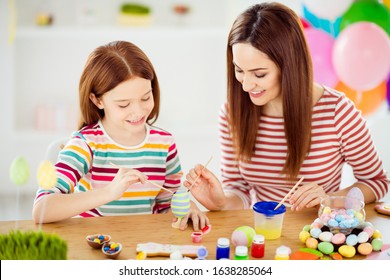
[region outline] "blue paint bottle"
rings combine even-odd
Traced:
[[[222,259],[229,259],[230,255],[230,242],[228,238],[219,238],[217,242],[216,254],[216,258],[217,260]]]

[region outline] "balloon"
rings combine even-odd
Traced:
[[[305,29],[310,27],[311,25],[306,19],[302,18],[300,18],[302,25]]]
[[[367,91],[359,92],[355,91],[357,90],[352,89],[343,83],[339,82],[335,89],[339,91],[344,92],[348,98],[352,100],[357,108],[357,109],[361,110],[363,115],[368,115],[376,111],[385,100],[386,96],[386,82],[383,82],[373,89]]]
[[[19,156],[12,161],[10,168],[10,178],[13,184],[17,185],[22,185],[26,183],[28,181],[30,173],[29,167],[28,163],[24,157]]]
[[[340,27],[341,17],[337,18],[334,22],[332,22],[326,19],[319,18],[308,10],[304,5],[303,7],[303,11],[304,17],[312,26],[320,29],[323,30],[328,33],[334,37],[337,37],[339,32]]]
[[[387,82],[387,98],[388,108],[390,111],[390,77]]]
[[[332,54],[334,42],[334,38],[324,31],[318,29],[312,28],[308,28],[304,30],[304,32],[307,40],[311,55],[313,66],[314,77],[314,81],[327,86],[333,87],[337,84],[338,80],[337,76],[334,70],[332,59]]]
[[[54,166],[50,161],[46,160],[42,162],[41,162],[38,168],[37,176],[39,187],[47,190],[53,188],[57,183],[57,181],[56,170]]]
[[[333,62],[334,68],[339,79],[351,88],[361,91],[372,89],[388,77],[390,69],[390,40],[387,34],[379,27],[376,24],[368,22],[358,22],[349,26],[341,32],[335,42],[333,50]]]
[[[371,22],[376,24],[385,30],[390,37],[390,11],[382,4],[377,1],[364,1],[360,0],[355,2],[351,6],[341,18],[340,29],[341,31],[350,25],[356,22],[366,21]]]
[[[387,6],[387,7],[390,11],[390,0],[383,0],[384,5]]]
[[[353,0],[303,0],[303,2],[307,8],[317,16],[325,19],[329,19],[330,21],[334,21],[337,17],[341,16],[351,5],[353,2]]]

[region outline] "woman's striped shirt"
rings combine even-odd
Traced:
[[[149,180],[174,191],[180,186],[182,173],[176,145],[171,134],[157,127],[147,126],[147,131],[145,139],[141,144],[131,147],[122,146],[112,140],[104,130],[100,122],[96,124],[87,126],[73,134],[71,139],[61,151],[55,165],[58,182],[50,191],[39,189],[34,202],[39,201],[43,196],[52,193],[60,193],[67,194],[75,192],[85,192],[93,189],[104,188],[112,181],[118,170],[117,166],[139,170],[148,176]],[[169,208],[172,194],[157,187],[148,182],[144,184],[138,183],[131,185],[128,190],[124,192],[121,198],[81,214],[81,216],[100,216],[161,213]]]
[[[374,192],[377,199],[382,198],[387,193],[389,181],[383,168],[382,163],[376,151],[365,121],[352,102],[342,93],[326,88],[323,95],[313,108],[311,145],[310,150],[301,167],[299,177],[304,177],[306,183],[315,182],[323,187],[326,193],[338,191],[340,186],[343,164],[348,163],[353,169],[356,180],[366,185]],[[280,117],[261,116],[257,136],[254,155],[248,163],[240,162],[235,159],[232,147],[232,140],[227,119],[226,104],[220,110],[219,125],[221,148],[221,169],[222,181],[225,192],[232,192],[242,199],[245,208],[249,208],[257,201],[280,201],[293,186],[285,181],[285,176],[281,174],[287,155],[287,145],[284,130],[284,119]]]

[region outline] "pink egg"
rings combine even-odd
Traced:
[[[338,233],[334,235],[331,240],[332,243],[337,245],[342,244],[345,242],[346,238],[345,234],[341,233]]]
[[[367,233],[369,237],[373,237],[372,236],[374,232],[374,229],[371,227],[366,227],[362,230]]]

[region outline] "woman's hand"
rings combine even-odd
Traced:
[[[193,228],[194,231],[199,231],[205,227],[205,226],[210,224],[209,220],[205,213],[200,210],[195,203],[191,201],[191,206],[190,211],[186,216],[182,218],[179,228],[184,231],[187,227],[190,219],[192,220]],[[173,220],[175,223],[177,220],[176,216]]]
[[[223,191],[221,184],[215,175],[210,171],[206,168],[201,165],[196,165],[195,168],[191,169],[186,176],[186,181],[183,183],[185,187],[190,188],[194,181],[196,181],[190,190],[195,199],[205,207],[210,210],[221,210],[226,202],[226,197]],[[195,179],[200,175],[198,179]]]
[[[308,208],[313,207],[320,204],[321,199],[326,196],[326,194],[322,186],[318,185],[318,184],[313,182],[313,183],[304,184],[294,192],[294,193],[290,198],[289,203],[292,205],[291,210],[294,211],[298,211],[303,209],[304,208]]]
[[[139,182],[143,184],[146,182],[147,178],[148,177],[141,172],[135,169],[119,168],[119,169],[112,182],[106,187],[112,197],[112,200],[115,200],[121,197],[124,192],[132,185]]]

